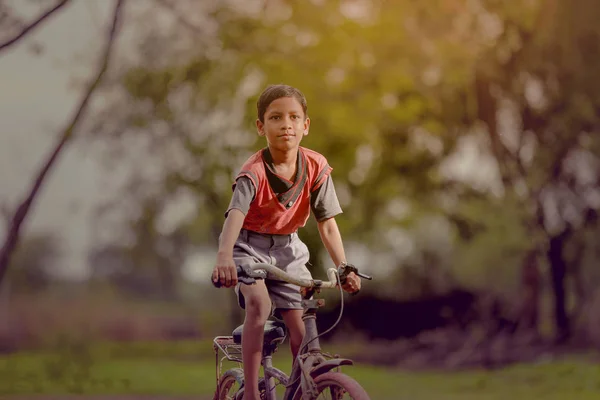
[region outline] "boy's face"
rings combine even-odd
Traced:
[[[282,97],[271,102],[267,108],[264,117],[264,123],[257,119],[256,123],[259,135],[266,137],[269,147],[275,149],[282,151],[287,151],[296,149],[299,147],[302,137],[308,134],[310,124],[310,120],[306,118],[301,105],[294,97]]]

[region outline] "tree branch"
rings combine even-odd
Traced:
[[[120,20],[121,9],[125,0],[115,0],[115,6],[111,26],[104,49],[101,63],[94,79],[88,87],[73,117],[61,134],[58,142],[48,159],[40,170],[32,186],[28,195],[18,207],[12,218],[8,232],[3,245],[0,251],[0,285],[9,266],[11,256],[16,248],[18,241],[20,229],[46,177],[60,154],[73,135],[80,121],[82,116],[87,109],[90,100],[93,94],[99,85],[108,68]]]
[[[68,4],[72,0],[62,0],[53,7],[49,9],[38,17],[37,19],[27,25],[16,35],[7,41],[0,44],[0,51],[4,50],[8,48],[16,43],[21,39],[22,39],[38,27],[47,19],[53,14]]]

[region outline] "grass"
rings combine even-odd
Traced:
[[[379,379],[375,371],[361,370],[360,378],[363,385],[374,399],[408,399],[419,400],[423,399],[466,400],[534,399],[574,399],[583,400],[600,398],[600,367],[589,364],[581,364],[577,362],[562,362],[543,365],[519,365],[496,372],[462,372],[447,374],[394,372],[386,372],[387,379]]]
[[[59,350],[50,351],[24,352],[0,357],[0,395],[33,394],[62,395],[71,394],[139,394],[196,396],[200,399],[210,398],[215,386],[215,362],[210,341],[200,342],[148,343],[77,345],[65,345]],[[575,358],[541,364],[519,365],[496,371],[469,371],[448,373],[434,372],[412,372],[362,365],[346,367],[344,371],[359,381],[374,399],[449,400],[543,399],[547,400],[562,399],[590,400],[600,398],[600,366],[581,359]],[[287,350],[282,348],[275,360],[276,365],[287,372],[291,363]]]

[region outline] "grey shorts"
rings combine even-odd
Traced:
[[[249,265],[259,262],[269,263],[278,267],[288,273],[301,278],[308,279],[312,277],[306,265],[309,261],[309,251],[307,247],[300,239],[296,233],[288,235],[276,235],[262,234],[242,229],[233,249],[233,257],[236,265]],[[273,279],[267,275],[266,284],[274,309],[302,309],[301,303],[302,299],[299,286]],[[245,299],[239,289],[241,284],[235,286],[235,292],[238,297],[238,304],[245,309]]]

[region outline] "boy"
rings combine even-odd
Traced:
[[[217,258],[212,277],[213,281],[220,281],[225,288],[234,286],[240,305],[246,312],[242,337],[242,352],[245,380],[244,400],[259,400],[258,379],[261,357],[264,325],[271,312],[272,305],[280,312],[289,332],[292,355],[296,357],[305,333],[302,318],[301,295],[298,287],[281,281],[259,280],[253,285],[238,284],[236,266],[262,262],[273,264],[287,272],[305,278],[312,278],[306,266],[309,259],[308,247],[298,238],[297,229],[304,226],[312,210],[318,222],[318,229],[323,243],[336,267],[346,261],[342,240],[334,217],[342,212],[334,188],[330,174],[332,169],[323,155],[300,146],[301,139],[308,134],[310,124],[305,96],[297,89],[286,85],[271,85],[264,90],[257,103],[258,118],[256,124],[259,136],[266,137],[267,147],[251,156],[242,167],[234,183],[232,200],[226,213],[226,218],[220,238]],[[360,278],[351,272],[342,288],[351,293],[361,289]]]

